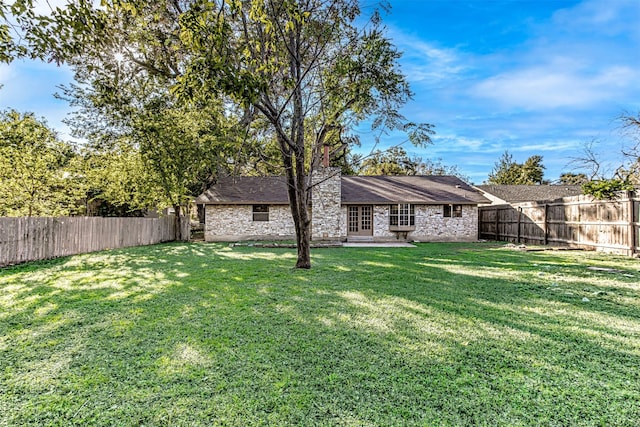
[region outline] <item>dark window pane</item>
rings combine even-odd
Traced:
[[[269,205],[253,205],[253,221],[269,221]]]

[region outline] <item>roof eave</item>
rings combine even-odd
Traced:
[[[258,204],[267,205],[289,205],[289,202],[275,201],[197,201],[196,199],[196,204],[213,205],[237,205],[235,206],[244,205],[254,205]]]

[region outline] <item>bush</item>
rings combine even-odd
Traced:
[[[585,194],[588,194],[599,200],[613,200],[618,197],[618,193],[622,191],[631,191],[635,189],[630,183],[617,179],[608,179],[604,180],[590,181],[582,185],[582,189]]]

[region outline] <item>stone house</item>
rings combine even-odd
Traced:
[[[475,189],[454,176],[341,176],[339,169],[323,167],[314,172],[311,179],[311,195],[312,239],[334,241],[395,241],[399,240],[420,241],[473,241],[478,239],[478,204],[490,202]],[[295,239],[295,230],[290,211],[285,177],[230,177],[221,180],[196,199],[196,204],[204,206],[205,218],[205,241],[220,241]]]

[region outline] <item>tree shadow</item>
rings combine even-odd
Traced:
[[[230,248],[222,245],[177,243],[78,256],[34,266],[22,266],[0,271],[0,284],[12,297],[2,301],[0,355],[2,400],[8,424],[264,425],[269,424],[320,425],[604,424],[627,425],[640,418],[637,360],[640,351],[637,289],[631,281],[591,281],[593,275],[571,257],[544,253],[527,254],[465,245],[422,245],[413,250],[351,249],[314,251],[312,271],[291,270],[294,251],[281,249]],[[581,299],[584,286],[607,292],[585,304]],[[574,296],[553,290],[555,281]]]

